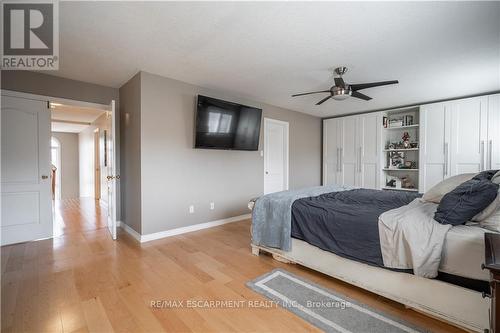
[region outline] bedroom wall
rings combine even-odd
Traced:
[[[1,71],[1,88],[3,89],[40,95],[70,99],[74,100],[107,105],[114,99],[116,102],[116,109],[119,110],[119,89],[60,77],[37,72],[23,71]],[[116,140],[118,161],[116,166],[118,175],[120,172],[120,137],[119,120],[116,124],[118,134]],[[121,219],[120,182],[117,182],[117,218]]]
[[[122,194],[121,198],[122,202],[122,222],[125,223],[137,232],[141,234],[141,161],[140,157],[141,151],[141,95],[141,87],[140,72],[120,88],[120,116],[121,158],[121,184]]]
[[[61,199],[79,198],[79,164],[78,133],[72,133],[52,132],[52,136],[59,140],[60,144],[61,158],[61,170],[57,170],[61,176]]]
[[[250,213],[247,207],[248,199],[263,194],[263,159],[259,152],[210,150],[193,149],[193,131],[195,112],[196,95],[201,94],[261,108],[263,109],[263,116],[289,122],[290,147],[289,168],[290,189],[320,185],[321,155],[321,119],[308,115],[237,97],[227,93],[207,89],[141,71],[140,95],[141,99],[140,114],[141,141],[140,148],[141,163],[140,167],[142,192],[142,235]],[[189,213],[189,205],[195,205],[194,215]],[[215,210],[209,210],[210,201],[215,203]],[[260,150],[263,143],[261,130]]]

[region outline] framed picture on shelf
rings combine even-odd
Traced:
[[[405,153],[404,152],[394,151],[395,152],[390,152],[389,159],[389,169],[398,169],[404,166]]]

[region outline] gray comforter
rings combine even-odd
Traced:
[[[278,248],[287,251],[291,251],[291,208],[294,201],[301,198],[317,196],[326,193],[341,191],[352,189],[351,187],[334,185],[330,186],[321,186],[291,191],[286,191],[269,194],[261,197],[256,201],[252,213],[252,244]]]

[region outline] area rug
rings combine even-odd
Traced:
[[[281,269],[276,269],[247,283],[248,287],[266,297],[276,304],[294,313],[315,326],[326,332],[359,333],[420,332],[428,331],[397,318],[390,316],[352,299]]]

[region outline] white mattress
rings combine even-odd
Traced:
[[[446,236],[439,271],[451,274],[474,279],[489,281],[489,275],[488,270],[482,270],[481,265],[484,261],[484,233],[492,231],[477,226],[465,225],[453,226]]]

